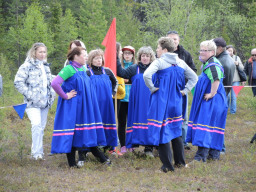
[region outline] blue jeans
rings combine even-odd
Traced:
[[[227,97],[228,107],[230,107],[230,112],[231,114],[235,114],[236,112],[236,96],[234,91],[233,89],[233,87]],[[233,81],[232,86],[239,86],[240,84],[240,82],[234,82]],[[230,98],[231,96],[231,100]]]
[[[186,108],[186,112],[184,118],[183,124],[182,125],[182,138],[184,146],[186,146],[189,144],[186,142],[186,138],[188,126],[188,94],[186,97],[187,101],[186,101],[187,103]]]

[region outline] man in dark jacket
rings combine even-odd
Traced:
[[[180,39],[179,35],[177,31],[169,31],[167,34],[167,36],[171,38],[174,42],[175,47],[174,52],[174,53],[178,54],[178,57],[184,61],[196,74],[197,70],[193,61],[191,54],[182,47],[184,46],[179,45]],[[182,137],[185,149],[189,150],[191,148],[187,145],[189,144],[185,142],[186,140],[187,129],[188,123],[188,107],[186,109],[186,111],[183,124],[182,127]],[[188,96],[187,94],[183,99],[187,102],[187,106],[188,106]],[[187,83],[187,78],[186,81]]]
[[[174,53],[178,54],[178,57],[183,60],[184,60],[187,65],[188,65],[196,74],[197,70],[193,61],[191,54],[187,51],[179,44],[180,40],[180,39],[179,35],[177,31],[169,31],[167,34],[168,37],[172,38],[175,44],[175,48]]]
[[[255,86],[256,84],[256,48],[255,48],[251,50],[251,57],[247,60],[245,64],[244,71],[248,76],[248,84],[252,86]],[[255,98],[256,95],[256,87],[252,87],[252,91]]]
[[[226,86],[232,86],[235,69],[236,66],[233,59],[232,58],[226,50],[226,42],[223,38],[219,37],[221,38],[216,38],[213,40],[215,43],[217,47],[216,53],[216,57],[221,63],[224,69],[224,74],[223,85]],[[231,89],[231,87],[225,87],[226,95],[227,97]],[[226,149],[225,146],[225,142],[224,140],[223,148],[221,153],[224,154],[225,154]]]
[[[224,74],[223,85],[226,86],[232,86],[233,79],[235,70],[235,66],[236,68],[234,61],[231,56],[230,56],[226,50],[226,42],[223,38],[219,37],[221,38],[216,38],[213,40],[215,43],[217,47],[216,53],[216,57],[221,63],[224,69]],[[226,95],[228,95],[231,90],[231,87],[225,87]]]

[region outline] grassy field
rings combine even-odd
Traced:
[[[250,88],[245,88],[239,93],[238,100],[238,112],[234,115],[228,115],[226,127],[225,139],[227,151],[225,155],[222,155],[220,161],[210,162],[190,168],[183,168],[177,169],[173,172],[163,173],[159,171],[161,164],[158,156],[153,159],[147,158],[142,153],[143,149],[139,148],[135,154],[130,153],[121,157],[109,156],[113,163],[111,167],[101,165],[90,153],[84,167],[80,169],[70,169],[67,164],[66,155],[62,154],[51,156],[46,156],[50,152],[51,138],[52,134],[56,103],[50,111],[48,117],[48,121],[44,138],[45,161],[36,161],[30,160],[31,134],[30,127],[30,123],[26,115],[22,121],[11,107],[0,109],[0,191],[124,191],[128,192],[141,191],[250,191],[256,191],[256,144],[249,144],[250,140],[256,131],[256,99],[252,97],[252,93]],[[14,104],[22,101],[22,97],[17,93],[12,96],[8,96],[0,97],[0,107]],[[197,148],[194,145],[191,150],[185,152],[186,162],[190,162],[193,158]]]

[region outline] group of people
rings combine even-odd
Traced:
[[[53,80],[47,60],[47,47],[42,43],[35,43],[28,52],[26,60],[20,67],[15,77],[14,84],[18,91],[24,95],[24,101],[27,105],[26,112],[31,122],[32,139],[31,158],[37,160],[44,160],[43,143],[44,130],[47,120],[47,113],[55,98],[55,92],[59,95],[54,124],[51,153],[65,153],[70,167],[83,167],[87,153],[91,152],[103,164],[112,165],[107,153],[122,155],[127,152],[132,152],[139,146],[145,146],[144,151],[147,156],[153,157],[153,149],[157,148],[162,165],[161,169],[163,172],[174,171],[175,167],[188,167],[196,162],[206,162],[207,159],[218,160],[224,147],[224,135],[228,106],[227,97],[232,88],[224,88],[224,85],[237,85],[240,76],[235,72],[237,66],[243,68],[240,58],[235,55],[233,46],[227,48],[233,60],[226,51],[226,41],[222,38],[204,41],[200,45],[199,58],[202,63],[202,72],[199,78],[196,74],[197,69],[189,52],[184,49],[179,43],[179,34],[175,31],[169,31],[166,37],[161,37],[157,43],[156,55],[150,46],[141,47],[138,51],[136,61],[135,50],[131,45],[123,47],[117,42],[117,76],[108,68],[104,66],[104,52],[100,49],[91,50],[88,55],[85,45],[79,40],[73,41],[69,44],[67,58],[63,68]],[[248,61],[253,64],[244,66],[250,80],[256,84],[256,75],[253,65],[256,61],[256,48]],[[193,161],[187,165],[185,162],[184,149],[190,149],[188,143],[199,147]],[[189,118],[188,115],[188,94],[195,87]],[[118,132],[116,125],[115,112],[113,100],[117,96]],[[235,113],[233,93],[231,91],[231,113]],[[119,140],[121,152],[116,149]],[[76,151],[78,151],[79,158],[77,163],[76,156]],[[174,166],[172,162],[172,155],[174,159]]]

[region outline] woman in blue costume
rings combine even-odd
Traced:
[[[117,135],[115,115],[113,101],[111,96],[116,94],[117,86],[118,86],[117,81],[113,73],[109,68],[105,68],[104,65],[104,54],[102,50],[98,49],[90,51],[88,58],[88,63],[90,67],[91,68],[87,71],[87,75],[91,78],[91,83],[94,87],[96,91],[96,96],[99,106],[101,116],[105,134],[106,139],[108,148],[109,147],[113,147],[117,146]]]
[[[187,94],[195,85],[198,79],[195,73],[183,60],[179,59],[177,54],[173,53],[175,45],[172,39],[168,37],[163,37],[158,40],[157,54],[158,58],[148,68],[143,75],[145,82],[152,94],[150,97],[148,112],[148,140],[151,145],[159,146],[159,157],[163,164],[161,170],[165,172],[174,171],[174,168],[172,164],[172,154],[170,146],[170,140],[172,144],[174,156],[175,166],[180,167],[185,166],[185,162],[183,141],[181,136],[182,134],[182,127],[183,117],[182,119],[183,107],[182,96]],[[185,86],[185,77],[188,81]],[[154,78],[151,77],[155,74]]]
[[[203,62],[202,73],[199,77],[198,82],[196,86],[190,113],[189,123],[187,135],[187,142],[191,142],[193,145],[198,146],[198,150],[191,164],[199,161],[206,162],[207,158],[209,159],[218,160],[222,149],[223,144],[227,113],[228,108],[227,105],[226,96],[223,84],[223,80],[224,72],[223,68],[220,62],[215,58],[216,50],[216,46],[214,42],[210,40],[211,41],[205,41],[200,44],[200,60]]]
[[[146,47],[146,46],[139,49],[138,53],[138,64],[135,64],[125,69],[123,69],[120,63],[118,58],[117,63],[117,75],[123,78],[131,80],[132,84],[130,91],[130,95],[129,99],[127,124],[126,139],[126,147],[129,148],[140,145],[146,146],[144,151],[147,156],[153,157],[152,150],[153,152],[153,147],[149,146],[147,135],[148,130],[147,119],[147,112],[150,94],[151,94],[148,88],[147,88],[143,79],[143,73],[148,67],[155,59],[155,55],[151,47]]]
[[[66,153],[68,161],[70,167],[76,167],[77,165],[75,159],[75,152],[77,148],[90,148],[91,152],[103,163],[111,163],[97,147],[98,146],[106,145],[106,141],[101,118],[94,88],[91,85],[90,80],[85,71],[84,65],[87,58],[87,53],[83,47],[76,47],[68,52],[68,60],[72,62],[61,70],[57,77],[53,80],[52,85],[53,88],[59,95],[54,125],[51,153]]]

